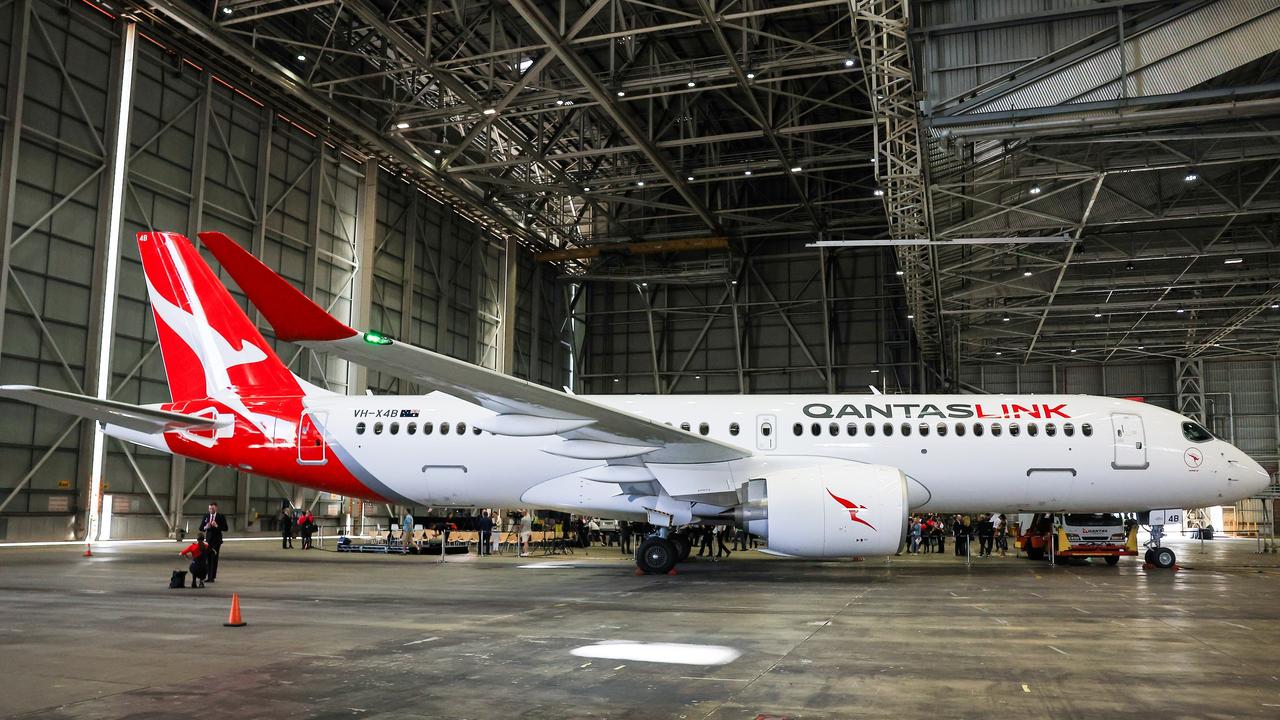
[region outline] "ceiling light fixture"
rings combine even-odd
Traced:
[[[487,116],[495,115],[497,111],[495,108],[486,108],[481,112]]]
[[[1185,308],[1180,307],[1176,309],[1176,313],[1178,314],[1182,314],[1185,312]]]
[[[895,270],[895,275],[899,276],[903,276],[905,271],[901,270]]]
[[[306,56],[302,54],[298,54],[300,55],[297,55],[297,60],[301,62],[306,60]]]
[[[409,122],[401,121],[397,123],[396,127],[401,130],[408,129],[410,125]]]
[[[635,184],[639,187],[644,187],[646,183],[642,180],[639,181]]]
[[[1024,271],[1023,274],[1024,277],[1029,277],[1033,275],[1032,271]]]
[[[848,68],[852,67],[856,64],[855,60],[851,58],[844,59],[844,66]]]
[[[745,77],[749,80],[753,80],[756,76],[756,74],[752,71],[747,71]]]
[[[1243,258],[1237,257],[1231,257],[1233,258],[1228,258],[1224,260],[1224,264],[1230,265],[1233,264],[1239,264],[1243,262]]]
[[[625,90],[619,90],[616,92],[616,96],[621,98],[626,96],[626,94]]]
[[[873,195],[877,197],[882,197],[885,193],[884,188],[876,187],[873,191]]]
[[[567,102],[563,99],[558,99],[557,98],[556,103],[558,106],[562,106]]]
[[[1095,318],[1101,318],[1103,314],[1099,311],[1095,311],[1094,315],[1092,316]]]
[[[695,180],[694,176],[690,175],[685,179],[690,182],[691,182]]]
[[[1004,316],[1003,318],[1002,316],[1002,322],[1010,322],[1011,320],[1012,319],[1008,316]]]
[[[1190,183],[1199,180],[1199,175],[1193,171],[1189,171],[1184,177],[1184,182]]]
[[[222,9],[222,13],[228,15],[232,13],[233,11],[231,7],[226,7],[225,5]]]
[[[438,155],[442,154],[442,150],[440,148],[436,148],[433,150],[433,154]]]
[[[1038,184],[1030,187],[1028,192],[1033,195],[1037,195],[1042,192],[1042,188]]]
[[[687,82],[687,87],[692,88],[696,87],[696,82],[692,80],[691,80]]]
[[[750,176],[752,175],[752,171],[750,170],[745,170],[744,173],[745,176]]]
[[[795,173],[801,173],[804,169],[800,166],[795,166],[790,168],[790,172]]]

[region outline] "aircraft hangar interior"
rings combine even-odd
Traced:
[[[1280,560],[1275,539],[1280,453],[1280,0],[0,0],[0,669],[0,717],[565,718],[1276,717],[1280,703]]]

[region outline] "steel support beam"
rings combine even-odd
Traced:
[[[12,24],[10,32],[11,43],[9,60],[5,111],[8,117],[0,141],[0,348],[3,348],[10,268],[10,254],[15,235],[13,225],[15,217],[16,191],[24,113],[27,62],[30,38],[32,0],[14,0]]]
[[[670,164],[641,128],[632,119],[616,100],[601,84],[577,54],[565,41],[537,7],[527,0],[511,0],[511,4],[536,33],[561,60],[592,97],[623,131],[685,201],[693,211],[710,230],[719,231],[719,224],[683,178],[673,170]]]
[[[110,100],[105,146],[108,150],[101,206],[106,215],[97,236],[91,297],[90,325],[86,391],[97,398],[107,399],[111,392],[111,371],[115,332],[115,313],[118,297],[119,266],[126,186],[128,181],[129,123],[132,116],[132,98],[138,30],[133,20],[121,19],[119,23],[119,38],[113,49],[111,81],[107,96]],[[91,439],[91,457],[88,475],[86,541],[96,540],[99,533],[100,498],[105,469],[107,437],[94,422]]]
[[[363,331],[370,329],[371,308],[373,300],[374,252],[377,245],[377,217],[379,170],[377,160],[371,159],[365,161],[359,190],[353,252],[355,264],[351,301],[351,325],[358,330]],[[348,362],[347,382],[349,395],[363,395],[368,387],[367,369],[361,364]]]
[[[508,237],[505,243],[503,254],[503,267],[501,281],[501,310],[499,324],[499,358],[498,371],[508,374],[515,374],[518,301],[519,297],[518,284],[518,245],[513,237]]]

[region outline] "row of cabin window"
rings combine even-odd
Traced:
[[[698,427],[698,431],[700,435],[707,436],[710,431],[710,425],[706,422],[701,422]],[[738,422],[734,422],[729,424],[729,434],[733,436],[739,435],[740,431],[740,426]],[[687,422],[681,422],[679,428],[685,431],[691,431],[691,425]],[[768,429],[762,431],[765,436],[769,434]],[[670,427],[673,423],[667,422]]]
[[[1056,423],[1044,423],[1043,429],[1045,436],[1054,437],[1059,433],[1059,427]],[[1027,424],[1025,429],[1028,436],[1034,437],[1040,434],[1041,428],[1039,424],[1032,422]],[[859,433],[859,424],[850,421],[845,427],[845,435],[856,437]],[[1062,423],[1061,431],[1064,436],[1071,437],[1075,435],[1076,429],[1073,423]],[[1004,428],[1000,422],[990,423],[990,434],[995,437],[1002,436]],[[1009,435],[1016,437],[1022,434],[1022,425],[1012,421],[1008,426]],[[865,436],[874,436],[876,432],[876,423],[866,422],[861,430]],[[913,428],[912,423],[904,422],[900,424],[900,436],[912,436]],[[944,422],[938,422],[936,426],[936,434],[941,437],[947,436],[950,426]],[[926,422],[920,422],[918,426],[918,435],[929,436],[932,426]],[[840,436],[840,423],[832,422],[826,427],[830,436]],[[954,434],[960,438],[966,434],[966,424],[958,422],[954,424]],[[881,427],[883,436],[892,436],[894,432],[894,424],[886,421]],[[972,434],[979,437],[985,434],[984,424],[975,422],[972,426]],[[1079,428],[1081,434],[1087,438],[1093,434],[1092,424],[1084,423]],[[821,436],[823,428],[821,423],[812,423],[809,430],[813,436]],[[804,433],[803,423],[798,422],[793,425],[793,434],[801,437]]]
[[[433,422],[423,422],[421,426],[422,435],[432,435],[435,431],[435,426]],[[401,429],[400,422],[394,421],[389,423],[386,429],[390,435],[398,435]],[[468,429],[465,422],[459,421],[452,426],[456,435],[464,435]],[[404,430],[407,435],[415,435],[418,431],[418,423],[410,422],[404,425]],[[384,423],[379,421],[372,424],[372,434],[381,435],[384,430]],[[447,436],[450,432],[451,426],[449,422],[442,422],[439,426],[439,434]],[[363,435],[366,431],[366,423],[362,421],[356,423],[355,430],[357,435]],[[471,432],[475,435],[480,435],[482,431],[480,427],[473,427]]]

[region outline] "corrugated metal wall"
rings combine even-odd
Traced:
[[[221,230],[255,251],[264,261],[343,320],[350,317],[359,195],[364,167],[338,146],[283,117],[262,98],[250,98],[144,39],[138,42],[112,380],[113,398],[133,403],[167,401],[168,392],[133,233],[144,229]],[[118,35],[110,20],[84,5],[35,0],[28,58],[11,260],[13,269],[0,352],[0,383],[23,383],[82,392],[96,336],[91,318],[96,254],[103,225],[104,131],[114,104],[108,92]],[[418,345],[493,365],[503,254],[463,218],[394,175],[379,173],[372,324]],[[5,400],[0,423],[0,502],[12,496],[0,516],[0,540],[73,538],[87,502],[87,424],[56,413]],[[104,490],[114,496],[112,537],[163,537],[178,506],[188,522],[216,499],[241,533],[257,514],[271,517],[285,497],[310,506],[317,494],[227,469],[180,461],[181,482],[170,481],[175,464],[170,456],[109,441]],[[526,256],[521,263],[517,351],[516,374],[557,386],[564,384],[557,324],[563,314],[561,287],[543,281]],[[284,343],[263,332],[295,373],[318,385],[344,393],[347,381],[346,363]],[[0,6],[0,99],[8,78],[13,2]],[[371,389],[420,391],[370,372]],[[318,513],[332,508],[326,501],[315,506]]]

